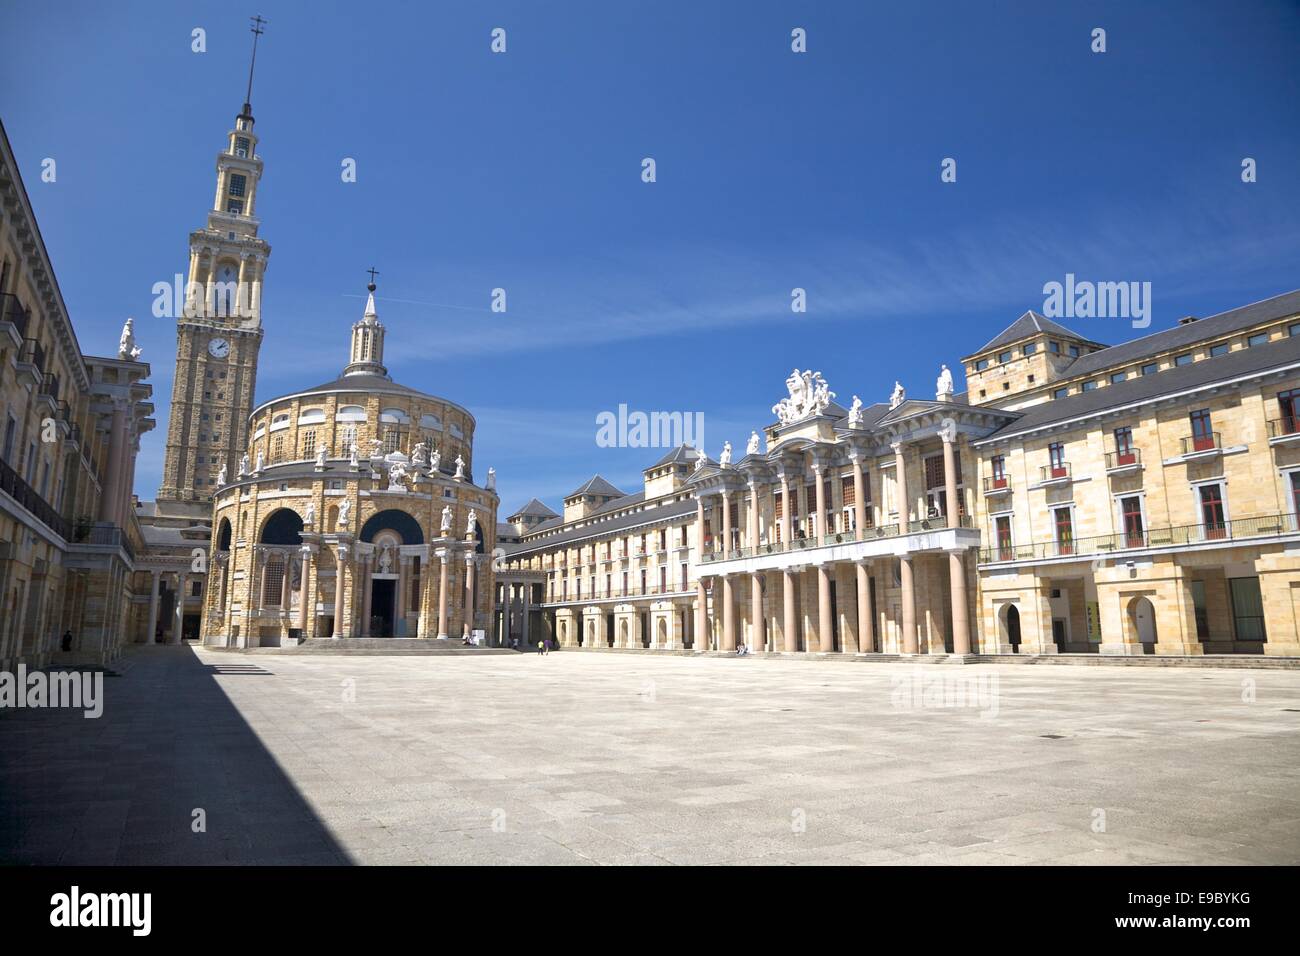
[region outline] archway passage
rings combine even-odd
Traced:
[[[1013,653],[1019,653],[1021,642],[1020,615],[1017,606],[1011,603],[1006,609],[1004,617],[1004,626],[1006,639]]]
[[[1157,640],[1157,632],[1154,607],[1151,601],[1146,596],[1140,596],[1131,601],[1129,607],[1129,617],[1133,633],[1141,647],[1143,654],[1155,654],[1155,648]]]
[[[229,519],[223,518],[218,526],[217,543],[217,552],[229,552],[232,538],[232,529]]]
[[[399,537],[403,545],[418,545],[424,543],[424,536],[418,521],[406,512],[396,509],[388,509],[377,513],[364,523],[360,533],[360,540],[367,543],[373,542],[378,534],[386,530],[391,530]]]
[[[371,635],[379,637],[393,637],[395,632],[395,615],[396,581],[389,579],[375,579],[372,583],[371,608]]]

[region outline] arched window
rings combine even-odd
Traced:
[[[262,603],[264,607],[280,607],[281,605],[285,567],[283,555],[277,554],[268,555],[263,575],[263,588]]]

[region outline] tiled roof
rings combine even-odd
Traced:
[[[687,444],[681,444],[674,448],[645,470],[649,470],[673,463],[692,464],[698,452],[695,448]]]
[[[1085,341],[1091,340],[1036,312],[1029,310],[997,336],[971,355],[995,349],[1044,332]]]
[[[512,549],[511,554],[528,553],[546,551],[575,541],[605,536],[642,525],[656,523],[694,513],[697,506],[695,499],[668,502],[652,508],[647,508],[599,522],[587,522],[559,533],[541,537],[542,525],[530,532],[520,546]]]
[[[569,498],[581,495],[610,495],[621,496],[625,494],[602,477],[598,473],[580,487],[564,497]]]
[[[523,516],[555,517],[557,513],[534,497],[508,517]]]

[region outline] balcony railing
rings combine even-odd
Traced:
[[[1290,416],[1278,419],[1268,420],[1266,424],[1269,439],[1273,439],[1296,435],[1300,436],[1300,417]]]
[[[46,361],[44,350],[37,340],[30,338],[25,338],[19,352],[18,363],[32,365],[44,372]]]
[[[1207,434],[1190,436],[1180,439],[1183,456],[1184,455],[1222,450],[1221,435],[1217,431]]]
[[[1278,536],[1300,532],[1295,514],[1275,514],[1239,518],[1228,521],[1149,529],[1105,535],[1021,545],[1000,545],[980,551],[980,563],[993,563],[1103,554],[1151,548],[1174,547],[1241,539]]]
[[[897,523],[868,527],[854,531],[846,531],[828,534],[820,539],[808,536],[797,537],[789,541],[763,543],[757,546],[732,549],[726,551],[706,549],[699,560],[703,563],[758,557],[815,549],[821,547],[848,544],[898,536],[901,528]],[[927,518],[909,523],[909,533],[942,530],[949,527],[946,517],[941,515],[934,518]],[[959,527],[970,528],[973,524],[969,516],[961,516]]]
[[[78,526],[74,532],[74,542],[79,543],[100,546],[115,546],[120,547],[134,560],[134,551],[125,532],[119,527],[104,525],[92,525],[90,526]]]
[[[22,305],[18,298],[14,294],[5,293],[0,295],[0,322],[8,322],[15,326],[21,338],[26,338],[29,326],[29,312]]]
[[[992,495],[1005,493],[1010,491],[1009,478],[1005,475],[995,476],[988,476],[983,479],[983,489],[985,495]]]
[[[41,379],[37,386],[37,394],[47,396],[52,399],[57,403],[59,398],[60,390],[60,382],[57,376],[50,373],[44,373],[41,377]]]
[[[56,511],[54,507],[29,486],[9,464],[0,459],[0,490],[6,493],[40,520],[59,536],[67,540],[70,532],[69,522]]]
[[[1070,479],[1071,475],[1071,470],[1069,462],[1064,461],[1040,467],[1040,482],[1045,482]]]
[[[1142,467],[1140,450],[1135,447],[1125,451],[1106,452],[1105,457],[1105,465],[1108,472],[1139,468]]]

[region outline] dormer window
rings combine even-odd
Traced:
[[[1010,362],[1012,358],[1012,352],[1008,351],[998,354],[998,360],[999,364],[1005,364]]]

